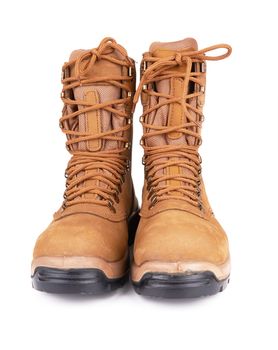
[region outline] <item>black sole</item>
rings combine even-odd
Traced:
[[[35,289],[50,293],[85,294],[96,295],[110,292],[123,286],[128,280],[128,273],[121,278],[113,279],[107,278],[103,271],[93,268],[85,269],[60,269],[44,267],[37,267],[32,278],[32,284]]]
[[[213,295],[224,290],[229,282],[229,277],[223,280],[219,281],[212,272],[208,271],[189,274],[183,274],[179,273],[175,274],[159,273],[146,273],[139,282],[133,282],[134,289],[138,294],[146,296],[166,298],[195,298],[205,296]]]

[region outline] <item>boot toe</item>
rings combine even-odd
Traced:
[[[143,219],[139,226],[136,237],[134,253],[134,258],[135,264],[139,266],[148,261],[176,262],[191,261],[204,261],[215,264],[223,264],[228,258],[228,243],[226,235],[222,228],[215,219],[208,221],[195,215],[183,211],[169,210],[158,214],[147,220]]]
[[[44,232],[39,236],[34,249],[34,258],[46,256],[55,257],[97,257],[109,261],[116,261],[122,258],[125,254],[127,247],[127,231],[125,232],[121,223],[115,223],[99,217],[88,214],[74,214],[52,222]]]

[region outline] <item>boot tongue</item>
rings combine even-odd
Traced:
[[[106,110],[102,109],[88,112],[78,115],[78,125],[77,130],[80,132],[88,132],[93,135],[94,135],[114,129],[116,129],[124,125],[124,118],[121,118]],[[93,105],[121,98],[121,89],[108,83],[103,83],[93,83],[89,85],[80,86],[73,89],[74,100],[84,100],[91,103]],[[85,78],[88,79],[100,78],[106,76],[117,76],[122,75],[121,67],[118,65],[107,60],[100,59],[95,62],[90,71],[86,72]],[[94,139],[96,140],[83,141],[75,145],[75,150],[81,151],[92,152],[92,153],[104,150],[109,150],[119,148],[118,141]],[[98,180],[90,179],[78,186],[95,186],[106,187],[108,186]],[[69,59],[70,61],[74,60],[87,51],[84,50],[77,50],[72,52]],[[109,55],[118,59],[125,59],[119,52],[110,50]],[[99,198],[98,195],[91,193],[85,193],[83,197],[95,199]],[[75,75],[75,65],[73,65],[70,72],[71,77]],[[81,69],[88,63],[89,58],[82,61]],[[85,106],[77,105],[78,110],[82,110]],[[97,172],[106,172],[108,171],[98,169]],[[114,108],[123,108],[119,105],[115,105]],[[77,176],[85,175],[83,172],[77,174]]]
[[[187,38],[180,41],[172,42],[156,42],[152,43],[149,50],[152,56],[160,58],[170,57],[178,53],[182,54],[188,51],[197,50],[198,48],[196,40],[192,38]],[[185,122],[185,115],[181,105],[177,103],[172,103],[174,104],[164,106],[159,108],[152,117],[152,123],[155,125],[171,126],[180,125]],[[183,80],[179,78],[164,79],[156,83],[156,91],[160,93],[167,94],[178,97],[187,94],[189,90],[189,86],[185,86]],[[168,134],[157,137],[152,137],[148,139],[148,144],[151,146],[170,144],[177,144],[184,143],[193,145],[195,141],[193,136],[186,137],[180,133],[176,132],[173,132]],[[171,70],[174,72],[186,72],[186,62],[180,66],[173,67]],[[152,101],[153,104],[164,102],[165,98],[159,96],[158,101]],[[189,101],[189,103],[194,103],[194,101]],[[197,117],[192,115],[193,117]]]
[[[108,131],[122,126],[123,122],[123,118],[119,118],[108,111],[104,110],[97,110],[78,115],[79,122],[78,125],[78,131],[83,132],[88,132],[95,134]],[[121,89],[110,84],[104,83],[92,83],[94,84],[77,87],[73,90],[74,98],[77,100],[84,100],[93,104],[101,103],[121,98]],[[96,61],[91,70],[86,73],[86,79],[90,79],[110,75],[121,75],[121,67],[118,65],[109,61],[100,59]],[[77,150],[84,151],[97,151],[118,148],[118,142],[110,140],[95,140],[80,142],[76,147]],[[75,50],[70,56],[70,61],[75,59],[86,52],[85,50]],[[125,58],[117,51],[113,51],[109,53],[114,58],[121,59]],[[89,58],[83,61],[82,64],[87,65]],[[84,109],[84,106],[78,105],[78,110]],[[74,76],[74,65],[70,74]]]
[[[196,40],[192,38],[187,38],[182,40],[174,42],[156,42],[152,43],[149,49],[149,50],[155,58],[156,57],[167,57],[172,55],[176,53],[177,52],[181,52],[187,50],[197,50],[198,48]]]
[[[171,126],[180,125],[186,122],[186,116],[182,106],[177,103],[173,103],[170,105],[164,105],[149,115],[149,122],[155,125],[161,126]],[[188,51],[198,50],[197,43],[193,38],[188,38],[180,41],[163,43],[159,42],[156,42],[151,45],[149,50],[153,57],[163,58],[173,56],[178,53],[182,54]],[[169,94],[178,97],[184,96],[190,92],[190,86],[186,86],[184,79],[175,77],[156,82],[155,88],[158,93]],[[149,146],[157,146],[183,144],[194,145],[195,141],[195,138],[191,136],[187,136],[178,132],[172,132],[167,134],[149,137],[146,141]],[[178,166],[170,166],[165,169],[157,171],[161,175],[165,174],[170,175],[186,174],[189,176],[193,175],[189,169],[184,169]],[[174,72],[185,73],[187,68],[186,63],[170,68]],[[163,97],[151,97],[151,106],[164,102],[167,99]],[[172,186],[182,186],[185,184],[180,181],[176,180],[167,180],[166,183]],[[186,102],[197,105],[195,99],[192,99]],[[174,192],[172,193],[178,196],[183,196],[178,192]],[[196,118],[196,116],[190,111],[192,118]]]

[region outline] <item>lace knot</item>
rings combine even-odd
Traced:
[[[179,66],[181,66],[183,64],[182,57],[181,53],[179,52],[178,51],[175,55],[175,58],[174,59]]]

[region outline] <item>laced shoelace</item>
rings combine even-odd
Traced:
[[[201,173],[201,158],[197,150],[201,144],[201,136],[197,131],[201,126],[204,117],[201,109],[190,104],[188,99],[197,98],[204,94],[204,87],[202,78],[205,73],[204,68],[199,72],[192,71],[192,67],[195,62],[202,64],[208,60],[221,60],[227,57],[231,54],[232,49],[229,45],[223,44],[219,44],[197,51],[189,51],[181,53],[177,53],[173,56],[162,58],[153,57],[150,53],[145,53],[143,59],[143,72],[142,77],[134,97],[134,106],[137,102],[142,91],[149,96],[164,97],[163,101],[145,110],[140,119],[144,131],[141,141],[144,151],[143,163],[145,166],[145,175],[147,183],[148,197],[151,203],[149,208],[151,208],[159,201],[171,198],[174,199],[183,199],[192,205],[202,210],[203,206],[200,195]],[[181,105],[184,111],[186,118],[186,122],[180,125],[174,126],[166,126],[149,124],[146,120],[148,115],[157,110],[163,106],[172,104],[177,103]],[[191,82],[200,86],[198,90],[183,96],[178,97],[154,91],[153,89],[149,88],[154,83],[174,77],[184,79],[187,85]],[[191,138],[193,137],[195,141],[193,145],[185,143],[181,144],[157,146],[149,146],[145,143],[148,138],[160,135],[166,135],[172,132],[176,132]],[[165,174],[165,169],[172,166],[178,166],[186,171],[175,174]],[[228,50],[224,54],[216,56],[207,56],[206,53],[218,49],[224,49]],[[186,72],[179,72],[171,70],[172,67],[180,66],[186,62]],[[190,113],[190,109],[197,116],[196,121]],[[178,185],[169,185],[170,180],[177,180],[173,183]]]
[[[118,44],[111,38],[104,38],[98,48],[86,51],[73,61],[64,64],[62,71],[62,80],[63,86],[61,97],[64,104],[63,114],[60,120],[60,127],[67,137],[66,147],[72,156],[68,164],[65,174],[67,179],[62,208],[79,203],[89,203],[107,206],[115,212],[114,203],[119,201],[118,196],[121,191],[121,185],[123,184],[125,175],[130,166],[129,155],[130,144],[128,138],[123,135],[131,126],[131,113],[129,113],[130,108],[126,108],[125,111],[116,109],[117,105],[129,105],[132,92],[128,82],[132,80],[131,70],[133,65],[124,48]],[[78,115],[97,110],[105,110],[117,116],[126,120],[124,126],[104,132],[93,134],[89,132],[82,132],[78,131]],[[84,100],[72,99],[72,92],[74,88],[93,84],[94,83],[107,83],[126,91],[126,97],[112,100],[101,103],[92,104]],[[106,60],[123,67],[127,67],[129,72],[127,76],[119,75],[109,75],[90,79],[86,78],[86,73],[90,71],[94,64],[99,60]],[[92,152],[78,150],[77,146],[81,141],[102,140],[118,141],[119,148]],[[110,53],[114,50],[120,52],[124,58],[123,60],[111,56]],[[67,77],[67,72],[70,67],[74,67],[74,73]],[[87,185],[86,180],[93,180],[94,185]],[[87,192],[96,196],[84,196]],[[84,107],[79,109],[78,106]]]

